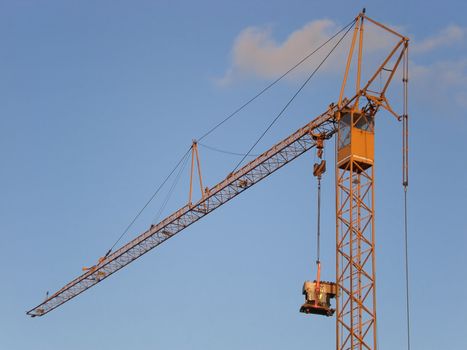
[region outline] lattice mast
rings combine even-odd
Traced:
[[[399,120],[403,119],[405,129],[407,115],[398,116],[391,107],[385,94],[390,83],[402,60],[407,61],[408,39],[375,21],[365,16],[364,10],[357,19],[347,60],[346,68],[338,102],[338,110],[336,114],[337,129],[335,175],[336,195],[336,281],[338,292],[336,304],[336,349],[377,349],[376,282],[375,249],[374,175],[374,159],[375,115],[380,107],[385,108]],[[362,59],[365,19],[398,37],[398,42],[365,86],[361,88]],[[357,56],[355,84],[356,98],[350,103],[343,98],[354,56]],[[382,75],[382,71],[386,74],[384,83],[379,90],[374,88],[375,78]],[[403,82],[407,85],[406,66],[403,70]],[[365,100],[365,104],[361,107],[361,100]]]

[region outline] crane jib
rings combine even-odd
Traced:
[[[338,106],[331,105],[327,111],[274,146],[235,172],[231,173],[222,181],[207,191],[201,200],[191,205],[186,205],[143,233],[100,261],[100,262],[53,294],[40,304],[26,313],[32,317],[44,315],[93,286],[138,258],[211,212],[237,195],[258,182],[316,145],[316,141],[312,137],[311,132],[319,132],[329,138],[336,132],[335,114]]]

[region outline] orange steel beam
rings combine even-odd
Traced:
[[[359,18],[360,20],[361,16],[360,14],[357,18],[355,23],[356,23],[353,34],[350,48],[349,53],[347,60],[346,67],[343,80],[340,91],[338,102],[338,106],[341,106],[343,102],[344,92],[345,94],[345,88],[347,81],[351,64],[357,36],[358,31],[361,24]]]
[[[356,93],[358,94],[360,90],[361,74],[362,65],[363,43],[364,23],[363,24],[364,18],[363,14],[360,17],[360,27],[359,32],[358,51],[357,69],[356,84]],[[358,95],[355,101],[354,108],[359,108],[359,98]]]
[[[26,313],[31,316],[42,316],[97,284],[119,270],[195,222],[288,163],[316,145],[316,141],[312,136],[312,132],[323,134],[326,138],[330,138],[336,131],[334,117],[337,110],[337,105],[331,105],[327,111],[250,162],[237,171],[229,174],[226,179],[206,191],[200,200],[193,204],[188,204],[173,213],[156,225],[152,225],[149,229],[108,256],[103,259],[91,270],[84,273],[50,296],[43,302]],[[194,159],[197,150],[192,150]]]
[[[408,41],[409,39],[394,30],[367,16],[363,13],[363,17],[377,26],[386,31],[402,39],[403,40]]]
[[[196,159],[196,163],[199,181],[200,187],[200,191],[203,198],[205,193],[203,187],[203,186],[201,169],[199,156],[198,145],[197,141],[195,140],[194,139],[192,144],[191,151],[191,164],[190,179],[189,196],[188,205],[192,205],[193,180],[195,161],[195,157]]]
[[[199,178],[200,189],[202,197],[204,197],[204,191],[203,186],[201,169],[200,162],[198,147],[197,142],[195,145],[195,151],[197,163],[198,176]]]
[[[188,204],[191,205],[192,201],[193,180],[194,168],[195,149],[196,142],[194,140],[191,149],[191,161],[190,180],[189,195]]]

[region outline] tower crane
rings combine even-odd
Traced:
[[[403,184],[406,189],[408,182],[408,122],[407,99],[408,75],[408,38],[367,16],[364,10],[352,21],[353,33],[339,96],[323,113],[240,168],[230,173],[215,186],[203,188],[197,144],[193,143],[189,202],[184,206],[116,250],[110,251],[93,266],[83,269],[83,273],[26,313],[32,317],[43,316],[97,284],[202,218],[312,148],[316,148],[320,159],[325,142],[335,137],[336,233],[335,282],[320,281],[320,265],[318,256],[316,281],[306,281],[303,287],[305,302],[299,311],[306,313],[330,316],[336,313],[336,349],[377,349],[375,242],[374,186],[374,157],[375,117],[380,109],[385,109],[398,120],[402,122],[403,134]],[[361,81],[362,57],[364,40],[364,24],[369,22],[396,39],[365,85]],[[386,93],[397,72],[402,77],[403,89],[403,111],[399,115],[393,110]],[[192,189],[195,158],[198,168],[202,198],[192,203]],[[351,97],[345,97],[352,64],[355,64],[355,89]],[[319,179],[325,168],[325,162],[315,164],[314,173]],[[335,310],[331,308],[332,298],[336,299]]]

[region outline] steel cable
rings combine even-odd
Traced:
[[[342,41],[352,28],[354,25],[350,25],[344,34],[319,64],[308,77],[300,87],[282,109],[260,136],[250,148],[243,158],[237,164],[232,172],[235,172],[241,164],[254,148],[260,141],[275,123],[283,114],[289,106],[295,99],[315,74],[321,67]],[[355,20],[351,23],[355,24]]]
[[[186,167],[189,157],[188,158],[188,153],[186,153],[184,158],[185,158],[182,165],[179,170],[167,194],[165,199],[158,212],[153,222],[157,223],[166,206],[172,195],[175,188],[178,183],[180,178],[183,171]]]
[[[342,28],[317,48],[307,55],[278,78],[264,88],[249,100],[200,137],[198,141],[202,140],[218,128],[237,114],[252,102],[263,94],[273,86],[298,67],[323,47],[345,30],[347,30],[343,37],[339,40],[338,45],[356,22],[355,19]],[[169,174],[164,180],[145,204],[135,216],[105,255],[106,257],[112,252],[115,247],[126,234],[147,207],[152,201],[183,161],[191,149],[191,146],[178,162]],[[283,110],[275,119],[249,151],[247,154],[235,154],[234,152],[222,151],[216,148],[215,150],[231,154],[240,155],[244,156],[235,169],[239,166],[250,153],[253,148],[276,121],[315,73],[316,69],[290,101]],[[166,197],[166,200],[157,214],[160,215],[160,211],[164,209],[168,200]],[[329,56],[329,53],[318,67],[319,68]],[[204,145],[204,147],[213,149],[215,148]],[[335,45],[331,52],[334,50],[337,45]],[[173,192],[172,188],[169,192]]]
[[[190,147],[181,158],[177,163],[176,165],[163,181],[145,204],[139,211],[125,229],[115,242],[107,252],[104,256],[108,256],[111,253],[114,248],[125,235],[140,216],[142,213],[152,201],[156,196],[165,184],[176,170],[187,156],[191,149],[191,147]]]
[[[409,162],[408,157],[408,81],[409,77],[408,68],[408,47],[406,45],[403,63],[403,136],[403,177],[404,199],[404,229],[405,251],[405,271],[406,293],[406,312],[407,334],[407,349],[411,350],[410,331],[410,304],[409,281],[409,263],[408,240],[408,216],[407,199],[409,170],[408,163]]]
[[[230,114],[220,122],[210,129],[200,137],[196,140],[201,141],[215,130],[233,117],[255,100],[272,87],[294,70],[307,60],[318,51],[350,26],[354,25],[356,21],[356,18],[342,28],[322,44],[303,58],[279,77],[264,88],[258,93]]]
[[[214,147],[201,143],[198,142],[198,146],[199,145],[210,150],[215,151],[221,153],[238,156],[245,156],[245,153],[240,153],[223,150],[218,148]],[[251,154],[248,156],[255,157],[259,156],[259,154]]]

